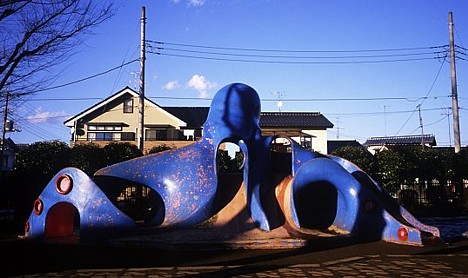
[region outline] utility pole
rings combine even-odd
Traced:
[[[138,146],[139,150],[143,152],[144,148],[144,107],[145,95],[144,91],[145,83],[145,25],[146,21],[145,8],[143,5],[142,9],[141,22],[141,35],[140,58],[140,71],[139,106],[139,118],[138,141]]]
[[[454,134],[454,147],[455,153],[459,153],[461,149],[460,137],[459,116],[458,100],[457,87],[456,75],[455,56],[454,44],[453,23],[453,19],[452,12],[449,12],[448,16],[449,24],[450,57],[451,69],[451,79],[452,101],[453,124]]]
[[[417,108],[418,108],[419,120],[421,131],[421,145],[424,150],[424,137],[423,124],[421,112],[421,105],[418,105]]]

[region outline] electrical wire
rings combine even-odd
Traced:
[[[386,97],[364,98],[308,98],[282,99],[282,101],[293,102],[333,102],[337,101],[341,102],[346,101],[371,101],[394,100],[404,100],[410,102],[416,102],[428,97],[424,96],[415,96],[413,97]],[[98,100],[103,100],[103,98],[91,97],[84,98],[34,98],[27,101],[75,101]],[[180,100],[191,100],[212,101],[213,98],[184,97],[160,96],[146,96],[146,98],[151,99],[157,99]],[[262,102],[277,102],[277,99],[261,99]],[[447,95],[441,95],[433,97],[436,98],[451,97]]]
[[[438,57],[417,58],[405,59],[379,60],[357,61],[285,61],[263,60],[258,60],[236,59],[221,58],[211,57],[207,57],[191,55],[183,55],[163,53],[149,52],[148,53],[156,54],[164,56],[176,57],[181,58],[188,58],[208,60],[218,61],[233,62],[255,63],[276,64],[286,64],[313,65],[317,65],[350,64],[369,64],[386,63],[405,62],[431,60],[438,59]]]
[[[397,132],[395,135],[398,135],[400,132],[406,125],[412,117],[417,110],[418,110],[418,105],[420,108],[429,95],[434,87],[436,82],[437,81],[443,67],[443,66],[445,63],[447,55],[446,55],[442,61],[442,62],[436,75],[427,93],[426,94],[425,98],[423,98],[420,104],[418,104],[411,114],[402,126]]]
[[[147,53],[159,55],[183,58],[189,58],[209,60],[239,62],[278,64],[359,64],[400,62],[419,61],[425,60],[440,59],[442,54],[447,55],[447,45],[423,47],[401,48],[375,49],[349,50],[296,50],[274,49],[247,48],[225,47],[200,45],[176,43],[146,40]],[[366,53],[370,54],[362,55],[349,55],[349,53]],[[296,54],[315,54],[315,56],[299,56]],[[396,58],[394,59],[381,59],[383,58]],[[407,58],[418,56],[417,58]],[[329,54],[324,57],[323,54]],[[388,53],[380,54],[384,52]]]
[[[134,59],[134,60],[127,62],[113,68],[106,70],[106,71],[95,74],[81,79],[73,81],[63,84],[47,88],[36,90],[28,93],[28,94],[46,91],[60,88],[64,87],[78,83],[92,79],[106,74],[118,69],[120,69],[125,66],[135,62],[139,61],[139,59]]]
[[[378,116],[387,114],[403,114],[412,113],[415,111],[413,110],[400,110],[398,111],[390,111],[380,112],[382,111],[374,112],[365,112],[345,113],[328,113],[325,115],[332,116],[367,116],[365,117],[374,116]],[[448,108],[440,107],[438,108],[433,108],[421,109],[421,111],[435,111]]]
[[[261,58],[278,58],[301,59],[345,59],[368,58],[379,58],[398,57],[421,56],[426,55],[441,54],[447,51],[427,52],[413,53],[391,54],[367,55],[363,55],[329,56],[306,56],[276,55],[246,54],[224,53],[220,52],[204,51],[191,50],[176,48],[157,48],[158,52],[152,49],[147,51],[156,54],[161,54],[160,50],[165,50],[179,52],[200,54],[215,55],[235,57]]]
[[[177,43],[165,42],[150,40],[146,40],[146,42],[155,44],[160,45],[168,45],[190,47],[195,48],[214,49],[223,50],[246,51],[271,52],[297,53],[348,53],[371,52],[394,51],[405,51],[431,49],[443,48],[448,47],[448,45],[421,47],[399,48],[375,49],[348,50],[296,50],[274,49],[246,48],[226,47],[200,45],[188,44]]]

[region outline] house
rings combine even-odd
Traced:
[[[137,144],[138,140],[139,114],[138,108],[139,94],[127,86],[118,92],[68,119],[64,123],[71,131],[71,139],[70,146],[85,142],[93,142],[100,145],[104,145],[112,141],[122,141]],[[145,97],[144,104],[144,143],[145,152],[153,147],[162,144],[168,144],[180,147],[192,144],[201,137],[203,130],[203,125],[208,115],[209,107],[163,107]],[[327,129],[334,126],[325,116],[318,112],[261,112],[260,125],[263,136],[277,135],[290,137],[308,149],[312,149],[321,153],[327,154]]]
[[[15,144],[11,138],[6,138],[4,141],[4,146],[1,141],[0,143],[0,147],[2,151],[2,158],[1,171],[3,172],[7,172],[12,170],[15,164],[15,159],[16,153],[20,151],[20,147],[16,144]]]
[[[394,136],[376,137],[372,137],[366,140],[363,145],[367,147],[370,152],[374,154],[380,151],[403,146],[417,146],[432,147],[437,146],[435,136],[431,134],[425,134],[423,135],[412,135]]]

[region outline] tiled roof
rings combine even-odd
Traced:
[[[372,146],[379,145],[377,146],[386,145],[420,145],[422,142],[427,145],[436,146],[436,141],[434,135],[424,134],[426,135],[411,135],[399,136],[377,137],[372,137],[366,140],[366,141],[363,145],[368,146]]]
[[[263,127],[309,127],[332,128],[333,124],[324,116],[318,112],[262,112],[260,119],[260,126]]]
[[[261,112],[260,123],[260,127],[297,127],[308,128],[306,127],[315,128],[332,128],[333,124],[324,116],[318,112]],[[201,127],[206,120],[209,111],[209,107],[162,107],[163,109],[187,123],[187,127]]]
[[[198,128],[202,127],[207,118],[209,110],[209,107],[161,107],[166,111],[187,123],[187,128]]]

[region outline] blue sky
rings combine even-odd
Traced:
[[[139,58],[141,8],[146,7],[146,40],[165,44],[149,43],[164,48],[146,54],[145,95],[162,106],[209,106],[209,99],[222,87],[233,82],[243,82],[255,88],[260,95],[263,111],[279,111],[278,100],[282,100],[281,112],[317,111],[322,113],[336,126],[328,132],[329,139],[355,139],[362,143],[369,137],[378,136],[421,134],[418,105],[420,106],[424,134],[435,134],[439,146],[453,145],[451,106],[450,62],[448,57],[444,58],[449,41],[448,12],[454,13],[455,43],[460,47],[456,64],[460,114],[461,144],[468,145],[468,49],[468,3],[464,1],[446,0],[342,1],[334,0],[320,1],[307,0],[287,1],[271,0],[162,0],[145,1],[115,0],[117,14],[85,37],[84,43],[70,59],[56,69],[62,75],[51,86],[58,86],[90,77]],[[19,144],[58,139],[68,143],[70,135],[63,122],[67,119],[127,86],[138,89],[139,62],[134,62],[108,73],[70,85],[41,92],[15,107],[10,117],[21,131],[6,134]]]

